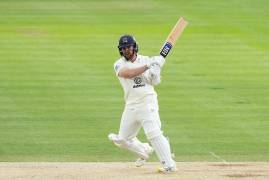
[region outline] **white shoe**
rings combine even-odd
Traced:
[[[158,168],[158,172],[161,173],[166,174],[173,173],[179,170],[175,167],[160,167],[162,168]]]
[[[178,170],[177,167],[176,163],[174,160],[172,165],[167,167],[168,166],[165,166],[158,168],[158,172],[161,173],[166,174],[176,172]]]
[[[146,153],[148,157],[153,153],[154,149],[147,143],[143,143],[144,149],[145,149],[145,153]],[[137,159],[135,163],[136,168],[137,167],[140,167],[144,165],[146,163],[146,159],[141,157]]]
[[[135,163],[135,166],[138,167],[139,167],[143,166],[146,162],[146,160],[142,158],[138,158]]]

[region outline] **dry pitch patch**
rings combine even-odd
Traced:
[[[176,179],[185,180],[221,180],[219,179],[230,180],[236,179],[243,180],[269,180],[269,162],[249,162],[227,163],[205,162],[182,162],[178,163],[178,172],[171,174],[161,174],[157,173],[157,168],[159,164],[154,162],[148,163],[144,166],[139,168],[135,167],[134,163],[126,162],[117,162],[83,163],[53,163],[41,162],[19,163],[6,163],[2,162],[0,165],[0,179],[3,180],[66,180],[82,180],[86,179],[95,180],[107,179],[118,180],[142,180],[156,180],[161,179],[178,180]]]

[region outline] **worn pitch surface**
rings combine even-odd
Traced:
[[[33,162],[34,163],[0,163],[0,179],[11,180],[9,179],[32,180],[59,180],[63,179],[68,180],[88,179],[95,180],[106,179],[121,180],[136,180],[140,179],[149,180],[153,179],[157,180],[165,178],[165,179],[198,180],[202,179],[211,180],[226,180],[241,179],[248,180],[252,179],[259,180],[264,180],[269,178],[269,163],[255,162],[246,162],[244,163],[240,162],[236,163],[210,162],[184,162],[178,163],[178,172],[171,174],[161,174],[157,173],[158,163],[149,163],[144,166],[139,168],[135,167],[133,163],[127,162],[126,163],[120,162],[85,163],[55,163],[41,162],[37,163]]]

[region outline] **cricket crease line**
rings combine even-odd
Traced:
[[[228,162],[224,159],[217,155],[213,152],[210,151],[209,153],[214,157],[217,159],[222,161],[223,162],[228,164]]]

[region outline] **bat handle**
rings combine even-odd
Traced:
[[[165,58],[168,54],[172,48],[173,47],[171,43],[167,42],[166,42],[163,47],[161,51],[160,50],[160,55],[164,57]]]

